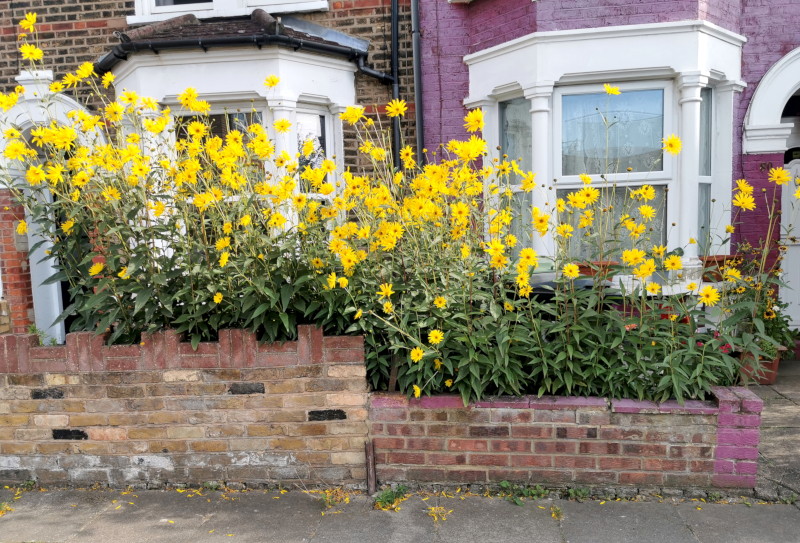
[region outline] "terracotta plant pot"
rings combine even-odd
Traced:
[[[717,282],[722,280],[722,274],[721,270],[727,263],[735,258],[733,255],[710,255],[699,257],[703,264],[704,273],[703,274],[703,280],[710,282]]]
[[[610,269],[611,267],[620,264],[616,261],[604,260],[602,261],[595,261],[580,263],[578,265],[580,274],[584,276],[593,277],[597,276],[604,279],[613,276],[614,272]]]
[[[779,365],[783,354],[788,349],[779,346],[777,356],[772,360],[760,360],[761,371],[756,371],[748,360],[752,360],[752,355],[749,353],[742,353],[741,357],[742,363],[740,370],[743,377],[745,377],[745,381],[753,382],[764,385],[774,385],[777,379]]]

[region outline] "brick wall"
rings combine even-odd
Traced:
[[[370,402],[370,426],[376,452],[378,478],[383,482],[420,481],[434,483],[495,483],[506,480],[531,484],[559,485],[574,484],[627,485],[658,487],[754,487],[762,400],[745,388],[720,388],[715,390],[716,402],[656,403],[628,400],[608,400],[600,398],[547,398],[527,397],[475,403],[464,409],[459,397],[437,397],[412,400],[396,395],[373,395]]]
[[[324,337],[319,329],[300,326],[298,341],[275,345],[259,345],[252,334],[241,331],[221,331],[219,343],[203,343],[195,350],[168,331],[145,336],[139,346],[104,346],[103,338],[87,333],[69,333],[66,346],[40,348],[32,335],[0,335],[0,482],[18,483],[32,478],[47,484],[83,485],[97,482],[117,486],[160,486],[166,483],[240,482],[257,483],[303,481],[309,483],[357,484],[365,479],[364,443],[367,436],[367,391],[361,337]]]
[[[774,196],[775,200],[774,204],[777,211],[781,209],[781,196],[780,187],[768,181],[768,173],[770,168],[783,166],[783,153],[775,154],[742,155],[740,163],[742,177],[746,178],[753,186],[757,208],[752,211],[744,211],[734,208],[733,216],[737,229],[733,238],[734,242],[747,241],[756,246],[762,246],[766,240],[770,219],[768,208],[772,203],[768,204]],[[780,218],[773,232],[772,240],[777,241],[780,237]]]
[[[24,333],[33,321],[33,300],[27,253],[27,236],[16,234],[16,226],[20,220],[25,218],[23,207],[13,204],[10,190],[0,190],[0,277],[3,293],[8,309],[9,331],[16,333]]]

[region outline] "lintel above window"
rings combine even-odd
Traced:
[[[132,24],[153,22],[166,19],[185,14],[193,14],[199,18],[225,17],[249,15],[255,8],[260,8],[272,14],[328,10],[328,0],[135,0],[135,15],[127,17],[127,23]]]

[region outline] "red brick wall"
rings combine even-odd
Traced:
[[[13,204],[10,191],[6,190],[0,190],[0,278],[3,288],[3,295],[8,304],[10,323],[10,332],[15,333],[24,333],[32,322],[33,301],[29,268],[29,262],[27,256],[27,237],[16,234],[16,224],[25,217],[23,207]]]
[[[717,402],[660,403],[596,398],[545,398],[527,397],[475,403],[465,409],[459,397],[436,397],[410,401],[398,395],[372,395],[369,419],[376,452],[378,478],[383,482],[418,481],[436,483],[497,483],[504,480],[544,485],[587,484],[681,487],[754,487],[762,401],[748,390],[743,388],[720,388],[715,391]]]
[[[319,329],[301,326],[298,340],[278,345],[259,345],[253,335],[239,330],[221,331],[219,343],[205,343],[195,350],[168,331],[143,337],[142,345],[104,347],[102,338],[86,333],[68,334],[66,347],[38,347],[35,335],[0,335],[0,482],[20,483],[31,478],[46,484],[162,486],[166,483],[243,482],[254,484],[293,480],[315,483],[359,484],[365,479],[364,443],[367,437],[367,392],[361,337],[324,337]]]

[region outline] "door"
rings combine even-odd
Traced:
[[[788,247],[781,267],[784,271],[782,279],[790,288],[781,288],[780,297],[783,302],[788,304],[787,311],[791,326],[796,329],[800,327],[800,201],[793,196],[798,187],[793,180],[782,188],[781,221],[782,241]],[[794,181],[800,177],[800,159],[794,159],[784,167],[791,173]]]

